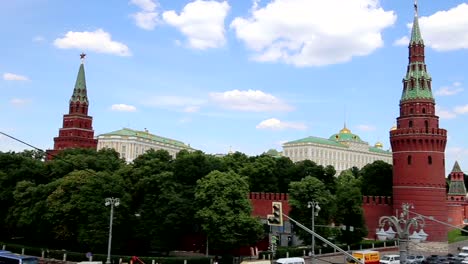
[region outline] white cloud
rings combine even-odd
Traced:
[[[458,106],[454,108],[454,112],[458,114],[467,114],[468,112],[468,103],[467,105],[459,106]]]
[[[200,106],[189,106],[185,107],[183,111],[189,113],[194,113],[199,111],[200,110]]]
[[[114,104],[109,108],[113,111],[126,112],[135,112],[137,110],[135,106],[124,104]]]
[[[159,22],[158,13],[156,10],[158,6],[158,3],[154,1],[150,0],[132,0],[129,2],[139,7],[142,11],[131,14],[131,17],[134,19],[137,26],[146,30],[153,30],[158,23]]]
[[[458,82],[454,82],[451,86],[446,86],[442,87],[436,91],[435,90],[435,95],[442,96],[449,96],[457,94],[463,91],[464,89],[460,87],[462,83]]]
[[[468,49],[468,3],[463,3],[446,11],[439,11],[430,16],[419,18],[419,24],[426,45],[438,51],[445,51],[461,49]],[[412,27],[412,22],[407,26],[410,30]]]
[[[31,103],[31,100],[29,99],[14,98],[10,100],[10,104],[11,104],[16,107],[22,107],[27,105]]]
[[[197,0],[187,4],[180,13],[179,15],[173,10],[164,12],[162,16],[165,22],[179,29],[188,39],[188,45],[193,48],[198,49],[216,48],[225,45],[225,35],[224,22],[230,7],[227,1],[220,2],[212,1]]]
[[[292,110],[292,107],[288,105],[281,100],[270,94],[263,92],[259,90],[251,90],[241,91],[236,89],[236,90],[227,91],[222,93],[216,93],[214,92],[209,94],[210,98],[224,108],[243,111],[263,112],[268,111],[288,111]]]
[[[4,73],[3,75],[3,79],[9,81],[28,81],[29,79],[29,78],[23,75],[16,74],[12,73]]]
[[[307,129],[306,125],[302,123],[292,122],[285,122],[281,121],[278,119],[274,118],[270,118],[263,121],[259,123],[256,127],[258,129],[280,130],[289,129],[303,130]]]
[[[59,48],[64,49],[72,49],[89,50],[100,53],[105,53],[112,54],[120,56],[130,56],[131,54],[130,50],[125,44],[118,42],[112,40],[110,34],[106,32],[101,29],[97,29],[96,31],[92,32],[85,31],[81,32],[75,32],[71,31],[67,32],[63,38],[58,38],[54,41],[54,45]]]
[[[408,46],[410,41],[410,40],[408,36],[404,36],[399,39],[395,40],[393,44],[397,46]]]
[[[437,115],[442,119],[452,119],[456,117],[456,114],[453,112],[449,110],[446,110],[438,106],[436,106],[436,115]]]
[[[146,30],[153,30],[158,22],[158,14],[155,12],[138,12],[133,14],[132,15],[132,16],[135,20],[135,22],[137,26]]]
[[[381,31],[394,24],[396,17],[393,11],[386,11],[378,5],[378,0],[329,0],[325,1],[315,0],[274,0],[261,9],[255,6],[258,2],[254,0],[254,6],[251,16],[247,18],[238,17],[234,19],[230,26],[236,31],[236,36],[246,44],[248,48],[254,51],[253,59],[260,61],[284,62],[298,66],[318,66],[346,62],[357,56],[364,56],[370,54],[376,49],[383,46]]]
[[[155,2],[151,0],[131,0],[130,3],[135,5],[142,9],[143,11],[150,12],[154,11],[157,7],[159,5]]]
[[[357,126],[358,130],[363,131],[367,131],[365,132],[371,131],[375,131],[376,129],[376,127],[371,125],[366,125],[362,124]]]

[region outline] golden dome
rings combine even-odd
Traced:
[[[345,134],[350,134],[351,132],[347,127],[346,129],[346,125],[344,128],[340,130],[340,133]]]
[[[392,131],[397,129],[397,126],[395,125],[393,125],[390,130]]]
[[[383,148],[383,144],[381,142],[377,142],[375,145],[376,148]]]

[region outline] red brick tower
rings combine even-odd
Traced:
[[[406,74],[403,80],[403,89],[400,104],[400,115],[397,119],[397,129],[390,131],[390,138],[393,154],[393,199],[394,211],[401,208],[402,203],[409,203],[414,205],[413,211],[427,216],[431,216],[440,221],[447,222],[447,212],[445,180],[445,163],[444,154],[446,143],[446,130],[439,128],[439,117],[435,115],[435,102],[431,89],[431,78],[427,71],[425,62],[424,43],[420,33],[418,18],[417,6],[415,3],[415,13],[409,48],[409,63]],[[428,240],[433,241],[447,241],[447,228],[441,224],[427,220],[424,230],[429,235]]]
[[[54,138],[54,150],[47,150],[47,159],[52,159],[59,151],[70,148],[90,148],[97,149],[97,141],[94,137],[94,132],[92,126],[92,117],[88,115],[88,110],[89,102],[87,96],[86,82],[85,78],[84,63],[85,54],[81,54],[81,65],[80,65],[73,93],[69,102],[69,113],[63,116],[63,126],[59,131],[59,136]]]
[[[449,186],[448,197],[447,198],[449,202],[461,204],[465,203],[467,193],[464,182],[464,174],[459,165],[457,161],[456,160],[452,170],[450,174],[450,182]]]

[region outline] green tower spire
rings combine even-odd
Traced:
[[[86,54],[82,53],[81,55],[80,53],[81,61],[81,65],[80,65],[75,85],[74,89],[73,94],[70,100],[70,103],[75,103],[80,102],[78,103],[88,104],[88,102],[86,84],[84,66],[84,59],[86,55]]]
[[[460,167],[457,160],[456,162],[455,160],[455,163],[453,167],[452,172],[463,172]]]
[[[418,8],[417,1],[415,0],[415,4],[414,5],[415,11],[413,25],[411,35],[410,45],[417,44],[424,44],[423,41],[420,30],[418,18]]]
[[[414,20],[411,35],[409,46],[409,63],[406,75],[403,79],[404,86],[401,101],[424,99],[434,101],[434,99],[431,88],[432,79],[426,69],[424,49],[424,43],[421,34],[418,19],[418,9],[417,0],[415,0],[414,6],[415,10]]]

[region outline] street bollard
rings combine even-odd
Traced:
[[[66,261],[67,255],[67,253],[64,253],[63,256],[63,261]]]
[[[22,247],[21,254],[22,255],[24,255],[25,251],[24,247],[23,249]]]
[[[45,256],[45,252],[43,249],[41,252],[41,257],[43,260]]]
[[[287,250],[286,254],[286,258],[289,258],[289,252]]]

